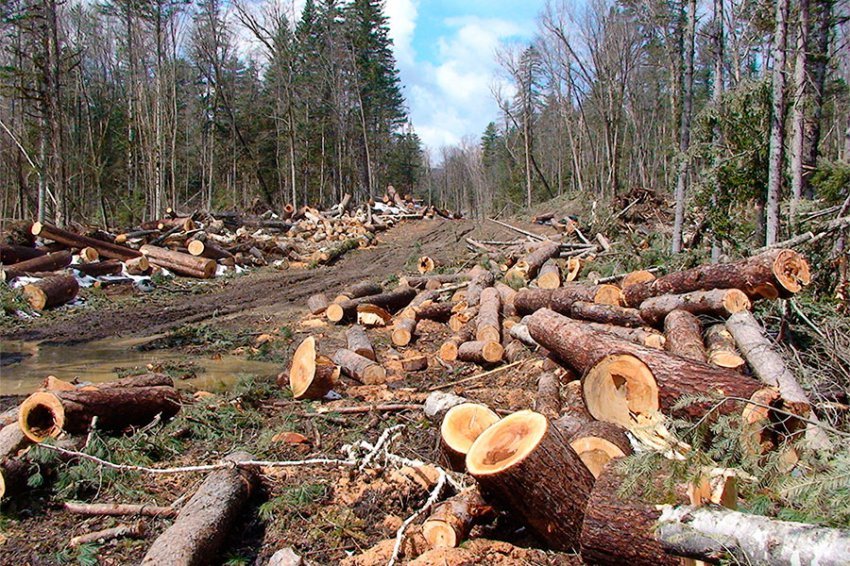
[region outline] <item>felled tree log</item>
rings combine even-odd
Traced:
[[[346,336],[348,349],[363,357],[376,361],[376,355],[373,347],[363,326],[359,325],[354,325],[346,330]]]
[[[45,250],[24,246],[0,243],[0,263],[9,266],[27,260],[43,256],[47,253]]]
[[[510,283],[515,282],[522,284],[526,283],[535,277],[542,266],[550,259],[557,255],[560,249],[559,243],[551,240],[545,240],[539,244],[536,248],[514,264],[505,275],[505,280]]]
[[[339,377],[340,369],[334,362],[325,356],[318,355],[316,341],[313,336],[308,336],[299,346],[293,355],[289,376],[288,383],[295,399],[320,399],[333,389]],[[283,373],[278,378],[278,385],[282,387],[286,385]]]
[[[27,487],[27,481],[29,477],[31,465],[29,461],[23,458],[10,457],[0,461],[0,499],[7,497],[12,497],[25,491]]]
[[[645,270],[638,270],[627,274],[621,279],[620,285],[623,289],[628,286],[643,283],[650,282],[656,279],[656,277],[652,272]]]
[[[93,277],[99,277],[105,275],[116,275],[121,273],[123,269],[123,265],[121,261],[117,260],[106,260],[93,263],[85,263],[72,265],[71,268],[82,274]]]
[[[354,238],[350,238],[336,245],[330,247],[323,251],[318,252],[313,258],[319,263],[324,264],[328,264],[332,263],[350,251],[357,249],[359,246],[359,241]]]
[[[379,283],[368,281],[364,281],[353,285],[342,291],[333,301],[337,303],[382,293],[383,289]]]
[[[734,288],[743,291],[750,299],[787,297],[800,291],[802,287],[810,282],[810,273],[808,264],[801,255],[790,249],[779,249],[768,251],[756,256],[731,263],[702,265],[691,269],[662,276],[652,281],[631,285],[623,289],[627,306],[638,307],[648,298],[666,294],[680,294],[701,290],[724,289]]]
[[[393,344],[397,346],[407,346],[412,341],[417,323],[417,319],[403,317],[396,320],[391,336]]]
[[[79,285],[75,277],[70,275],[59,275],[46,278],[24,286],[23,291],[24,296],[32,308],[40,311],[46,309],[51,308],[65,304],[73,300],[79,291]]]
[[[212,242],[208,241],[202,241],[198,239],[194,239],[188,243],[187,248],[190,255],[198,257],[203,257],[214,260],[218,260],[226,258],[230,258],[234,257],[231,253]]]
[[[474,319],[478,313],[478,307],[468,307],[465,300],[454,305],[452,310],[453,312],[449,320],[449,327],[456,333],[460,328]]]
[[[71,253],[67,251],[59,251],[18,262],[13,265],[4,265],[2,268],[2,279],[5,281],[10,281],[27,273],[46,272],[54,271],[66,267],[71,263],[72,257]]]
[[[745,361],[739,353],[736,347],[735,340],[724,324],[716,324],[709,327],[705,333],[705,342],[708,358],[708,362],[715,366],[728,368],[737,369],[745,365]]]
[[[420,306],[415,309],[415,319],[420,320],[426,319],[445,322],[449,319],[452,313],[452,303],[448,302],[429,302]]]
[[[689,312],[682,310],[674,310],[669,313],[664,320],[665,335],[666,339],[665,347],[667,351],[695,361],[706,362],[707,357],[702,338],[702,327],[698,318]]]
[[[436,264],[433,259],[428,256],[421,256],[418,261],[417,269],[420,274],[428,273],[434,270],[436,266]]]
[[[561,274],[559,266],[550,260],[541,267],[537,279],[537,287],[545,289],[553,289],[561,286]]]
[[[41,237],[45,239],[58,242],[72,248],[94,247],[102,257],[113,259],[125,260],[142,255],[140,252],[120,245],[107,242],[86,236],[67,231],[48,224],[44,224],[37,222],[32,225],[31,231],[33,235]]]
[[[494,287],[499,291],[501,302],[501,310],[503,318],[509,318],[516,317],[518,313],[515,307],[514,302],[517,292],[507,285],[501,282],[495,282]]]
[[[653,348],[663,349],[666,342],[666,337],[660,332],[651,328],[629,328],[616,325],[589,322],[587,325],[590,329],[615,335],[620,338],[636,344]]]
[[[338,349],[332,357],[333,362],[339,365],[344,373],[350,377],[367,385],[372,385],[381,384],[386,382],[386,371],[381,365],[365,357],[359,355],[347,349]]]
[[[584,320],[607,324],[629,327],[642,327],[647,324],[642,317],[639,310],[615,305],[591,303],[590,302],[578,301],[573,304],[570,312],[570,316],[575,319]]]
[[[475,327],[468,323],[462,327],[445,342],[441,346],[439,352],[440,358],[445,361],[453,361],[457,360],[459,346],[464,343],[472,340],[475,335]]]
[[[485,501],[477,489],[473,486],[436,505],[422,527],[423,536],[432,548],[456,548],[467,538],[473,526],[487,521],[495,517],[495,509]]]
[[[329,304],[327,296],[323,293],[317,293],[307,298],[307,307],[311,314],[316,315],[324,313]]]
[[[495,495],[497,501],[509,509],[551,548],[558,550],[578,548],[584,510],[593,488],[594,478],[571,447],[562,431],[542,415],[529,411],[520,411],[502,419],[485,430],[470,448],[466,460],[467,471],[475,478],[484,493]]]
[[[570,284],[556,289],[522,289],[517,294],[514,304],[519,314],[530,314],[542,308],[548,308],[560,313],[569,315],[575,302],[584,302],[613,305],[619,305],[621,301],[621,294],[620,289],[612,285],[594,285]]]
[[[612,459],[620,458],[633,453],[632,447],[624,429],[616,424],[600,421],[588,421],[569,437],[570,445],[594,477],[598,478],[602,471]]]
[[[119,431],[132,426],[141,426],[149,423],[159,414],[164,419],[169,419],[179,411],[181,405],[179,392],[172,386],[128,387],[120,386],[120,379],[116,386],[84,388],[67,391],[39,391],[29,396],[21,405],[19,415],[19,425],[26,436],[36,443],[51,437],[56,437],[63,431],[73,434],[87,432],[93,418],[98,417],[97,428],[104,431]]]
[[[395,311],[404,307],[413,299],[416,294],[416,290],[409,287],[400,286],[391,291],[374,295],[366,296],[329,305],[326,311],[327,318],[333,322],[339,322],[352,319],[356,315],[358,305],[367,303],[375,305],[390,311]]]
[[[484,289],[494,284],[495,279],[492,273],[477,265],[469,270],[470,282],[466,290],[465,297],[466,304],[470,307],[476,307],[479,305],[481,293]]]
[[[180,275],[201,278],[209,278],[215,275],[217,266],[214,260],[202,257],[198,257],[150,245],[143,245],[139,250],[148,258],[151,263],[170,270]]]
[[[440,446],[443,459],[450,469],[457,471],[465,471],[465,460],[467,452],[474,442],[483,431],[499,420],[498,415],[486,406],[474,403],[462,403],[451,408],[447,411],[442,421]]]
[[[553,371],[544,371],[537,377],[537,392],[534,404],[534,410],[550,420],[556,420],[560,415],[561,410],[560,381],[558,375]]]
[[[510,338],[503,347],[504,349],[504,358],[510,363],[516,362],[526,357],[529,352],[528,348],[520,341]]]
[[[479,309],[477,319],[476,340],[482,341],[501,342],[501,328],[499,317],[501,302],[499,291],[492,287],[488,287],[481,292]]]
[[[137,258],[132,258],[124,261],[124,267],[129,275],[142,275],[148,272],[150,268],[150,262],[144,255]]]
[[[234,527],[244,506],[258,482],[259,473],[256,468],[242,467],[215,471],[206,478],[197,491],[181,510],[173,524],[156,539],[142,560],[142,564],[149,565],[167,564],[185,566],[207,564],[213,556],[218,556],[222,545]],[[236,452],[227,457],[226,461],[235,462],[253,460],[253,456],[244,452]]]
[[[84,263],[90,263],[98,261],[100,256],[98,252],[95,248],[89,247],[85,247],[80,250],[78,254],[80,260]]]
[[[453,274],[434,274],[416,277],[402,277],[399,281],[399,285],[405,285],[417,289],[425,289],[432,290],[437,289],[445,283],[455,283],[470,280],[470,275],[462,273],[457,273]]]
[[[682,396],[715,394],[750,399],[762,388],[761,384],[737,372],[693,361],[659,350],[640,346],[604,332],[595,331],[587,325],[571,320],[545,308],[528,317],[528,327],[532,337],[572,367],[582,378],[583,394],[588,410],[596,419],[614,423],[627,428],[634,428],[637,415],[652,419],[660,409],[667,414],[695,419],[701,417],[718,403],[708,401],[698,401],[674,411],[673,407]],[[720,413],[740,411],[739,403],[727,401],[717,406]]]
[[[367,327],[381,327],[386,326],[392,322],[393,316],[386,310],[381,307],[367,303],[357,305],[356,313],[356,320],[357,324]]]
[[[654,325],[660,324],[668,314],[674,310],[681,310],[689,312],[695,315],[710,315],[725,318],[737,312],[751,308],[751,302],[743,291],[736,289],[714,289],[707,291],[697,291],[676,295],[662,295],[650,298],[641,303],[639,311],[641,316],[647,324]]]
[[[457,350],[457,359],[461,361],[472,362],[482,365],[492,364],[501,361],[504,352],[503,348],[499,342],[474,341],[470,341],[461,344]]]

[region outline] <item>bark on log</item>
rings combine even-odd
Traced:
[[[95,262],[99,260],[99,254],[97,250],[91,247],[85,247],[80,250],[78,255],[80,259],[84,263],[91,263]]]
[[[504,346],[504,357],[508,362],[513,363],[525,358],[529,352],[528,348],[519,340],[511,339]]]
[[[640,345],[653,348],[661,349],[665,348],[666,338],[661,332],[651,328],[628,328],[610,324],[594,323],[587,323],[588,327],[596,331],[605,332],[612,334],[624,340]]]
[[[392,322],[393,316],[386,310],[378,306],[367,303],[357,305],[356,312],[356,320],[357,324],[367,327],[381,327],[386,326]]]
[[[501,342],[501,328],[499,317],[501,302],[501,298],[498,290],[492,287],[488,287],[482,291],[480,298],[480,305],[477,318],[476,340],[480,341]]]
[[[554,371],[544,371],[538,376],[537,383],[537,392],[534,404],[534,411],[541,414],[549,420],[556,420],[561,414],[560,379]]]
[[[425,319],[443,322],[447,321],[451,317],[453,304],[449,302],[429,302],[416,308],[416,319],[421,320]]]
[[[104,258],[124,260],[143,255],[138,251],[119,245],[92,238],[64,230],[48,224],[44,224],[37,222],[33,224],[31,231],[33,235],[61,243],[69,247],[75,248],[92,247],[98,250],[99,254]]]
[[[475,327],[468,323],[455,333],[445,342],[440,346],[439,354],[441,359],[448,362],[457,360],[458,350],[460,345],[473,339],[475,335]]]
[[[391,336],[391,339],[394,345],[399,346],[407,346],[412,341],[417,323],[417,318],[400,318],[396,320]]]
[[[232,258],[234,255],[212,242],[195,239],[189,242],[186,248],[191,256],[202,257],[214,260],[218,260],[226,258]]]
[[[746,363],[739,353],[736,346],[734,338],[723,323],[713,325],[706,330],[705,337],[705,342],[708,358],[708,362],[715,366],[736,369],[743,367]]]
[[[465,301],[469,307],[475,307],[479,305],[481,292],[486,288],[494,285],[495,279],[492,273],[477,265],[469,270],[470,282],[466,290],[465,297]]]
[[[503,318],[512,318],[517,316],[518,314],[514,304],[517,292],[509,286],[501,282],[496,282],[494,286],[499,292],[501,301],[501,310]]]
[[[217,266],[214,260],[206,258],[194,256],[150,245],[144,245],[139,249],[149,260],[153,264],[166,268],[180,275],[201,278],[209,278],[214,276],[216,271]]]
[[[318,315],[325,312],[329,304],[327,296],[323,293],[317,293],[307,298],[307,307],[311,314]]]
[[[578,549],[583,515],[594,483],[593,477],[572,448],[562,431],[542,415],[529,411],[521,411],[508,416],[491,426],[481,434],[469,450],[466,460],[467,471],[477,480],[483,493],[494,494],[497,500],[518,516],[550,547],[556,550]]]
[[[737,312],[751,308],[751,303],[746,294],[737,289],[715,289],[708,291],[698,291],[677,295],[662,295],[648,299],[641,304],[639,309],[641,317],[650,325],[659,325],[672,310],[683,310],[696,315],[710,315],[725,318]]]
[[[553,289],[561,286],[561,274],[559,266],[550,260],[542,266],[537,278],[537,287],[544,289]]]
[[[228,534],[234,528],[241,511],[258,482],[259,472],[254,468],[242,467],[215,471],[206,478],[197,491],[181,510],[175,522],[155,540],[143,559],[142,564],[151,566],[165,564],[177,566],[190,566],[206,564],[214,557],[220,555],[220,549]],[[236,462],[255,459],[249,453],[237,452],[227,457],[225,461]]]
[[[0,243],[0,262],[6,266],[18,263],[23,261],[43,256],[48,252],[42,249],[10,244],[6,244]]]
[[[352,325],[346,332],[346,336],[348,349],[361,356],[376,362],[376,355],[373,347],[363,326],[359,325]]]
[[[396,311],[406,306],[413,299],[416,294],[415,290],[409,287],[400,286],[392,291],[369,296],[366,296],[329,305],[326,311],[327,318],[333,322],[340,322],[352,319],[356,314],[358,305],[369,303],[391,311]]]
[[[172,517],[178,515],[178,510],[173,507],[167,507],[143,504],[132,504],[106,503],[94,504],[75,502],[65,502],[64,505],[65,510],[71,513],[89,516],[141,516],[164,517]]]
[[[495,509],[484,500],[477,488],[472,487],[436,505],[422,527],[423,535],[431,548],[456,548],[467,538],[473,526],[489,520],[495,517]]]
[[[639,270],[626,274],[622,279],[620,283],[621,288],[625,289],[628,286],[637,284],[650,282],[656,279],[656,277],[652,272],[645,270]]]
[[[707,357],[702,338],[702,327],[698,318],[689,312],[682,310],[674,310],[669,313],[664,320],[665,335],[666,339],[665,348],[668,352],[690,359],[701,362],[707,362]]]
[[[39,391],[29,396],[20,407],[19,424],[24,434],[34,442],[41,442],[50,437],[56,437],[63,431],[73,434],[87,432],[93,418],[98,417],[97,429],[107,431],[119,431],[128,427],[146,425],[159,414],[164,419],[169,419],[180,410],[180,395],[173,386],[125,387],[120,386],[84,388],[70,391]]]
[[[335,298],[333,302],[338,303],[378,294],[382,293],[383,289],[379,283],[368,281],[364,281],[353,285],[344,290]]]
[[[660,409],[667,414],[694,419],[702,416],[717,403],[709,401],[696,402],[674,411],[673,407],[681,397],[688,395],[704,395],[713,393],[749,399],[761,389],[762,385],[736,372],[685,359],[660,350],[640,346],[623,340],[604,332],[595,331],[586,324],[571,320],[546,308],[528,317],[528,327],[532,337],[567,363],[581,375],[584,397],[588,409],[595,418],[630,428],[635,426],[637,415],[652,419]],[[719,413],[728,413],[741,410],[738,402],[726,401],[718,406]]]
[[[64,268],[70,264],[72,259],[71,253],[67,251],[59,251],[19,262],[9,266],[4,265],[2,268],[2,280],[7,282],[12,280],[27,273],[42,272],[49,272]]]
[[[340,368],[328,358],[317,354],[317,345],[314,337],[309,335],[299,346],[293,355],[289,376],[288,383],[295,399],[321,399],[333,388],[339,378]],[[286,386],[285,374],[280,374],[277,379],[278,385],[282,387]]]
[[[615,424],[601,421],[590,421],[585,423],[573,434],[569,438],[570,445],[596,479],[612,459],[620,458],[632,454],[633,450],[625,429]]]
[[[455,283],[470,280],[470,275],[462,273],[456,273],[454,274],[435,274],[424,276],[402,277],[399,281],[399,285],[405,285],[417,289],[426,289],[430,290],[437,289],[444,284],[449,283]]]
[[[117,275],[123,272],[123,265],[121,261],[117,260],[106,260],[93,263],[77,264],[70,266],[73,270],[85,275],[92,277],[98,277],[106,275]]]
[[[499,362],[503,356],[504,350],[499,342],[469,341],[460,345],[457,350],[457,360],[476,363],[480,365],[487,365]]]
[[[465,470],[465,459],[469,449],[481,433],[499,420],[498,415],[487,407],[483,405],[474,403],[463,403],[450,408],[443,418],[440,431],[440,447],[443,460],[450,469],[461,472]]]
[[[350,377],[367,385],[372,385],[381,384],[386,382],[386,371],[382,366],[371,360],[346,349],[338,349],[332,357],[333,362],[340,366],[343,372]]]
[[[75,299],[79,290],[79,285],[75,277],[70,275],[63,276],[52,276],[24,286],[23,289],[23,294],[31,307],[39,311],[50,308],[63,305]]]
[[[509,269],[505,275],[505,280],[509,283],[515,282],[519,284],[525,284],[536,276],[541,267],[550,259],[557,255],[560,250],[560,243],[549,240],[545,240],[538,245],[535,249],[518,261]]]
[[[0,499],[7,497],[13,497],[26,491],[31,466],[29,461],[23,458],[11,457],[0,460]]]
[[[584,302],[613,305],[619,305],[621,301],[621,291],[615,286],[606,284],[596,285],[569,284],[557,289],[523,289],[518,292],[514,302],[517,312],[522,315],[529,314],[543,308],[548,308],[560,313],[570,315],[573,305],[577,302]]]
[[[591,321],[599,323],[630,327],[643,327],[647,324],[642,317],[640,310],[613,305],[601,304],[579,301],[572,305],[570,316],[575,319]]]
[[[750,299],[786,297],[794,294],[810,282],[809,266],[802,256],[790,249],[771,250],[756,256],[731,263],[702,265],[691,269],[662,276],[652,281],[628,286],[623,290],[627,306],[638,307],[648,298],[666,294],[679,294],[702,290],[723,289],[735,288],[745,292]]]
[[[144,275],[150,270],[150,262],[144,255],[137,258],[132,258],[124,261],[124,267],[129,275]]]

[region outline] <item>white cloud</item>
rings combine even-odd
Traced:
[[[385,13],[389,20],[390,29],[388,33],[394,44],[394,54],[400,66],[414,65],[415,53],[412,46],[412,40],[414,35],[418,13],[418,2],[414,0],[388,0],[385,6]]]

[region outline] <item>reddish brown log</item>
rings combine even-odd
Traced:
[[[198,257],[204,257],[209,259],[218,260],[226,258],[230,258],[234,257],[231,253],[212,242],[195,239],[188,243],[187,248],[190,255]]]
[[[667,294],[679,294],[703,290],[736,288],[747,294],[751,299],[785,297],[792,295],[810,282],[809,266],[804,258],[795,251],[788,249],[778,249],[768,251],[756,256],[731,263],[702,265],[688,270],[669,274],[648,282],[628,286],[623,290],[627,306],[636,307],[651,297]]]
[[[499,315],[501,303],[499,291],[492,287],[488,287],[481,292],[480,301],[480,305],[477,317],[477,321],[476,340],[480,341],[501,342],[501,327],[499,319]]]
[[[641,327],[646,325],[639,310],[615,305],[591,303],[582,301],[578,301],[572,305],[570,316],[575,319],[584,320],[607,324],[629,327]]]
[[[707,329],[705,335],[705,342],[709,363],[716,366],[735,369],[741,368],[745,365],[745,361],[738,351],[733,337],[723,324],[715,324]]]
[[[6,244],[0,243],[0,263],[8,266],[23,261],[43,256],[48,252],[42,249],[10,244]]]
[[[588,327],[594,330],[612,334],[622,339],[647,347],[663,349],[666,342],[665,336],[660,332],[651,328],[630,328],[614,325],[589,322]]]
[[[470,275],[462,273],[457,273],[453,274],[433,274],[425,276],[402,277],[399,281],[399,285],[405,285],[417,289],[426,289],[430,290],[437,289],[445,283],[455,283],[470,280]]]
[[[68,276],[52,276],[24,286],[23,290],[23,294],[30,306],[37,310],[42,310],[63,305],[73,300],[79,291],[79,284],[74,276],[66,275]]]
[[[400,286],[392,291],[353,299],[329,305],[326,311],[327,318],[333,322],[339,322],[352,319],[356,314],[358,305],[369,303],[391,311],[396,311],[406,306],[413,299],[416,294],[415,290],[409,287]]]
[[[507,361],[512,363],[525,358],[529,352],[528,348],[520,341],[511,338],[504,346],[504,357]]]
[[[459,346],[464,343],[472,340],[475,335],[475,326],[469,323],[461,327],[461,328],[445,342],[441,346],[439,352],[440,358],[445,361],[453,361],[457,360]]]
[[[476,265],[469,272],[470,278],[470,282],[466,290],[465,297],[466,304],[470,307],[477,307],[480,301],[480,296],[483,289],[492,286],[495,280],[493,274],[480,266]]]
[[[542,308],[549,308],[563,314],[569,315],[575,302],[585,302],[601,304],[618,305],[621,301],[621,294],[620,289],[612,285],[595,285],[569,284],[560,288],[554,289],[523,289],[518,292],[514,302],[518,314],[530,314]]]
[[[368,281],[365,281],[355,284],[341,292],[333,301],[337,303],[361,298],[382,293],[383,289],[379,283]]]
[[[681,310],[689,312],[695,315],[708,315],[726,318],[736,312],[749,309],[751,305],[749,298],[741,291],[737,289],[717,289],[708,291],[698,291],[677,295],[662,295],[648,299],[640,305],[640,315],[650,325],[660,324],[668,314],[674,310]]]
[[[424,320],[422,319],[433,320],[443,322],[447,321],[451,317],[453,304],[449,302],[428,302],[416,308],[416,316],[417,320]]]
[[[142,255],[140,252],[120,245],[114,244],[86,236],[67,231],[47,224],[37,222],[32,225],[31,231],[33,235],[46,239],[58,242],[72,248],[92,247],[98,250],[100,256],[111,259],[125,260]]]
[[[469,450],[466,460],[467,471],[476,479],[483,493],[494,494],[499,503],[506,507],[526,524],[550,547],[557,550],[578,549],[584,511],[591,494],[594,478],[571,447],[562,431],[542,415],[529,411],[519,411],[492,425],[481,434]]]
[[[64,268],[70,264],[72,259],[71,253],[66,251],[59,251],[19,262],[9,266],[2,266],[2,279],[5,281],[10,281],[27,273],[44,272],[49,272]]]
[[[537,287],[544,289],[553,289],[561,286],[561,272],[559,266],[550,260],[542,266],[537,278]]]
[[[700,362],[708,362],[702,338],[702,327],[698,318],[689,312],[681,310],[674,310],[667,315],[664,322],[666,342],[665,349],[669,352]]]
[[[502,317],[509,318],[516,317],[518,314],[514,304],[517,293],[516,291],[507,285],[501,282],[497,282],[494,286],[499,292],[501,300]]]
[[[559,243],[549,240],[542,242],[532,251],[514,264],[505,275],[505,280],[509,283],[513,283],[524,284],[537,276],[539,270],[548,260],[557,255],[560,249]]]
[[[632,454],[633,450],[625,429],[614,424],[601,421],[590,421],[585,423],[573,434],[569,438],[570,445],[594,477],[598,478],[602,471],[612,459],[620,458]]]
[[[381,384],[386,382],[386,371],[382,366],[371,360],[346,349],[338,349],[332,358],[333,362],[340,366],[343,372],[350,377],[367,385],[374,385]]]
[[[121,273],[123,269],[123,265],[121,261],[117,260],[106,260],[93,263],[77,264],[71,266],[71,268],[80,273],[93,277],[98,277],[106,275],[116,275]]]
[[[537,392],[534,405],[534,410],[550,420],[555,420],[560,416],[561,410],[560,383],[558,375],[553,371],[544,371],[538,376],[537,383]]]
[[[366,332],[364,327],[359,325],[352,325],[346,332],[348,349],[363,357],[376,361],[376,354]]]
[[[209,278],[215,275],[216,267],[216,261],[206,258],[198,257],[150,245],[143,245],[140,250],[149,260],[152,263],[173,271],[178,274],[188,276],[200,278]]]

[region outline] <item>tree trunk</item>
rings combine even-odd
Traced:
[[[400,286],[406,285],[415,289],[425,289],[432,290],[437,289],[445,283],[455,283],[470,280],[470,275],[463,273],[457,273],[453,274],[437,274],[408,277],[402,277],[399,281]]]
[[[28,260],[44,256],[47,252],[41,249],[17,245],[0,243],[0,262],[6,266],[12,265],[22,261]]]
[[[785,118],[785,103],[786,81],[785,69],[789,5],[789,0],[778,0],[776,4],[774,37],[773,42],[772,100],[769,148],[768,178],[765,217],[765,243],[770,246],[778,241],[780,229],[780,204],[782,186]]]
[[[493,274],[481,267],[476,265],[469,271],[470,277],[470,282],[466,290],[465,297],[465,301],[469,307],[474,307],[478,306],[483,289],[494,285],[494,278]]]
[[[2,269],[2,280],[9,282],[18,277],[30,273],[48,272],[58,270],[70,265],[72,258],[71,253],[66,251],[60,251],[21,261],[10,266],[4,266]]]
[[[143,565],[171,564],[177,566],[190,566],[207,564],[212,557],[220,555],[220,550],[228,535],[237,525],[240,513],[259,481],[258,469],[242,467],[215,471],[206,478],[197,491],[181,510],[175,522],[156,539],[142,560]],[[255,459],[252,455],[244,452],[236,452],[224,459],[230,463]]]
[[[550,260],[541,267],[536,281],[538,288],[547,289],[553,289],[561,286],[561,272],[559,266]]]
[[[325,312],[329,304],[327,297],[323,292],[309,296],[307,300],[307,307],[311,314],[315,315],[319,315]]]
[[[485,502],[478,490],[472,487],[436,505],[422,527],[423,535],[432,548],[456,548],[467,538],[473,526],[486,521],[495,517],[495,509]]]
[[[499,342],[469,341],[461,344],[457,350],[457,360],[476,363],[480,365],[487,365],[496,363],[502,360],[504,350]]]
[[[672,294],[652,297],[642,302],[639,311],[643,320],[652,325],[659,325],[667,315],[675,310],[685,311],[695,315],[707,315],[727,318],[732,314],[744,310],[748,310],[751,306],[751,302],[745,293],[737,289],[716,289],[708,291],[695,291],[678,295]]]
[[[366,385],[374,385],[386,383],[386,371],[382,366],[371,360],[346,349],[338,349],[331,359],[340,366],[343,372],[350,377]]]
[[[32,308],[39,311],[50,308],[63,305],[75,299],[79,290],[79,285],[75,277],[71,275],[64,276],[52,276],[24,286],[23,291],[24,296]]]
[[[570,314],[573,304],[580,301],[601,304],[620,304],[621,290],[612,285],[597,285],[591,286],[579,284],[572,284],[556,289],[523,289],[518,292],[513,304],[520,315],[530,314],[542,308],[549,308],[563,314]]]
[[[288,383],[295,399],[320,399],[333,389],[339,377],[340,369],[333,361],[326,357],[317,354],[317,345],[314,337],[310,336],[301,343],[293,354]],[[278,386],[285,387],[285,374],[280,374],[277,379]]]
[[[636,309],[622,307],[615,305],[600,304],[578,301],[573,304],[570,313],[571,317],[575,319],[591,321],[599,323],[629,327],[641,327],[647,324],[642,317],[640,311]]]
[[[475,325],[468,323],[462,327],[447,340],[442,344],[439,351],[439,355],[442,360],[447,362],[457,360],[459,347],[464,343],[471,341],[475,336]]]
[[[340,303],[345,301],[352,300],[368,296],[381,294],[383,290],[380,284],[369,281],[365,281],[353,285],[345,290],[336,297],[333,302]]]
[[[467,470],[478,482],[482,492],[488,497],[492,496],[517,516],[553,550],[566,550],[578,548],[585,507],[590,496],[594,481],[593,477],[570,446],[564,433],[542,415],[529,411],[521,411],[504,418],[484,431],[469,450],[466,460]]]
[[[340,322],[352,319],[356,314],[358,305],[365,304],[372,304],[391,311],[396,311],[406,306],[416,296],[416,290],[412,288],[400,286],[392,291],[373,295],[366,296],[329,305],[326,311],[326,315],[329,320],[333,322]]]
[[[476,340],[487,342],[501,342],[501,326],[499,317],[501,302],[501,298],[498,290],[492,287],[488,287],[482,291],[480,299],[480,305],[477,318]]]
[[[677,181],[675,195],[675,204],[672,246],[672,253],[676,254],[682,252],[682,235],[684,223],[684,214],[689,163],[690,134],[693,103],[693,86],[695,39],[696,0],[688,0],[686,23],[683,38],[683,74],[681,83],[682,87],[682,106],[680,120],[679,151],[679,162],[677,168]]]
[[[534,407],[535,412],[539,413],[551,421],[557,419],[560,415],[561,410],[560,381],[557,373],[553,371],[544,371],[537,377],[537,393],[535,398]]]
[[[803,151],[805,132],[806,113],[810,100],[807,82],[808,61],[807,52],[809,48],[810,14],[810,0],[799,0],[798,9],[797,42],[794,69],[794,99],[792,107],[792,138],[790,152],[791,188],[790,221],[791,233],[795,233],[797,224],[796,219],[797,208],[803,193]]]
[[[466,469],[465,464],[465,458],[471,446],[484,430],[499,421],[499,416],[494,412],[484,405],[473,403],[463,403],[450,408],[446,413],[442,421],[440,431],[440,448],[443,459],[450,469],[462,472]]]
[[[84,275],[92,277],[98,277],[106,275],[117,275],[122,273],[123,269],[123,265],[121,261],[117,260],[107,260],[94,263],[82,264],[75,264],[70,268]]]
[[[737,350],[734,338],[723,323],[710,326],[705,333],[705,344],[709,363],[716,366],[734,369],[742,368],[746,363]]]
[[[549,260],[557,255],[560,250],[560,243],[549,240],[545,240],[539,244],[536,248],[521,259],[505,274],[505,282],[510,283],[515,282],[519,284],[525,284],[536,277],[541,267]]]
[[[619,458],[632,454],[633,450],[625,429],[612,423],[591,420],[585,423],[579,427],[577,431],[569,436],[570,445],[594,477],[598,478],[604,469],[612,459]]]
[[[698,318],[689,312],[682,310],[673,310],[665,317],[664,324],[666,340],[665,349],[669,352],[692,360],[707,363],[707,357],[702,337],[702,327]]]
[[[48,224],[44,224],[37,222],[32,225],[32,234],[46,239],[58,242],[72,248],[92,247],[98,250],[101,257],[112,259],[124,260],[141,256],[141,252],[126,247],[67,231]]]
[[[417,318],[410,318],[404,317],[396,320],[391,336],[393,344],[397,346],[407,346],[413,339],[417,323]]]
[[[361,356],[376,362],[376,354],[365,330],[363,326],[357,325],[352,325],[346,332],[347,345],[349,350]]]
[[[214,260],[202,257],[198,257],[150,245],[143,245],[140,250],[149,260],[153,264],[166,268],[178,274],[198,278],[210,278],[214,276],[217,268],[217,264]]]

